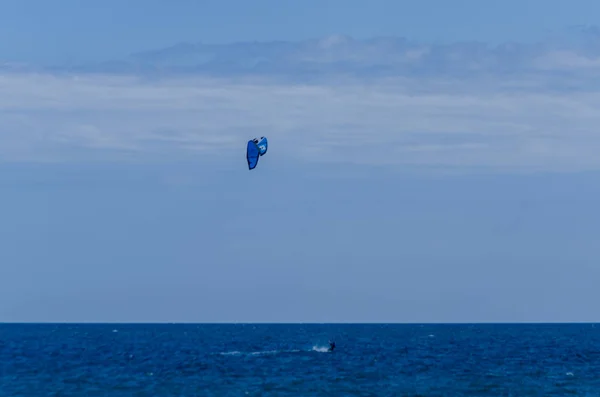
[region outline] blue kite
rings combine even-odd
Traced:
[[[261,137],[260,139],[256,138],[248,141],[247,148],[247,159],[249,170],[254,169],[257,165],[260,157],[267,153],[268,146],[268,142],[266,137]]]

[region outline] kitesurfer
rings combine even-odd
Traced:
[[[335,342],[331,342],[330,340],[329,344],[330,346],[328,350],[331,352],[335,349],[336,345],[335,346]]]

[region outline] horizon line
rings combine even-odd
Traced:
[[[0,321],[0,325],[576,325],[584,325],[600,323],[600,321],[591,321],[588,320],[584,321],[483,321],[473,322],[469,321],[461,322],[317,322],[313,321],[303,322],[275,322],[271,321],[239,322],[211,322],[209,321],[201,322],[189,321],[191,322],[181,321],[174,322],[168,321],[113,322],[109,321],[22,321],[8,322]]]

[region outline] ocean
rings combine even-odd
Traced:
[[[340,324],[71,324],[0,324],[0,396],[373,396],[600,396],[600,327],[593,324],[458,324],[454,325]],[[335,351],[327,352],[329,339],[337,342]]]

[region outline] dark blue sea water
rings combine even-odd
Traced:
[[[321,396],[563,396],[567,395],[600,396],[600,328],[590,324],[557,325],[227,325],[29,325],[0,324],[0,396]],[[329,338],[336,341],[337,349],[332,353],[325,352]]]

